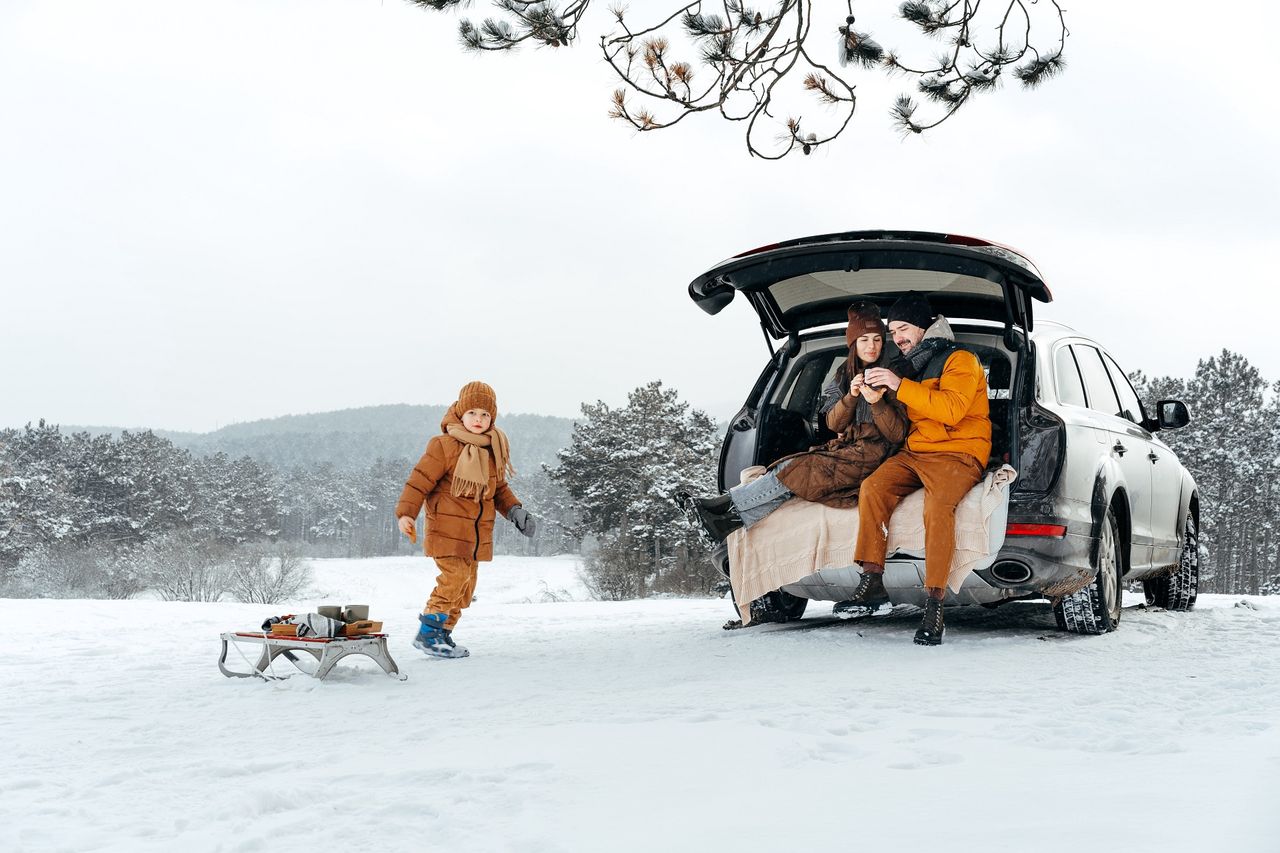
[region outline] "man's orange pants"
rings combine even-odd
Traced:
[[[424,613],[444,613],[449,615],[444,628],[451,631],[456,625],[460,617],[461,611],[470,605],[474,593],[477,576],[478,562],[458,557],[434,557],[439,570],[436,585],[427,602]]]
[[[859,495],[859,528],[854,560],[885,565],[889,519],[903,498],[922,487],[925,491],[924,511],[925,537],[926,587],[936,589],[946,588],[955,546],[955,508],[968,491],[981,479],[985,468],[976,458],[967,454],[938,452],[920,453],[904,450],[888,459],[862,483]]]

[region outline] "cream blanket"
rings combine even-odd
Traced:
[[[749,530],[734,531],[727,540],[730,568],[730,579],[744,625],[750,622],[749,603],[763,595],[823,570],[854,565],[854,548],[858,532],[858,509],[837,509],[793,498]],[[993,540],[989,520],[1007,498],[1009,485],[1016,479],[1016,471],[1007,464],[985,476],[958,505],[956,515],[956,548],[947,584],[953,592],[958,592],[966,577],[990,557]],[[888,554],[924,555],[924,490],[919,490],[906,497],[894,512],[888,529]]]

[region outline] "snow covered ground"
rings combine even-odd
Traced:
[[[363,659],[342,663],[323,684],[303,676],[276,683],[224,678],[216,670],[219,631],[251,627],[282,607],[137,601],[0,601],[8,628],[0,714],[0,851],[233,851],[350,848],[385,851],[928,850],[946,851],[1278,851],[1280,836],[1280,599],[1208,596],[1188,615],[1126,608],[1119,632],[1094,639],[1059,635],[1044,604],[951,614],[946,646],[930,650],[911,645],[916,616],[903,612],[862,624],[834,622],[819,603],[800,624],[724,632],[731,607],[720,600],[588,601],[571,560],[503,558],[482,568],[477,601],[456,634],[474,653],[462,661],[424,660],[407,645],[431,575],[421,559],[320,561],[314,595],[298,605],[368,603],[393,634],[393,653],[410,680],[396,683]]]

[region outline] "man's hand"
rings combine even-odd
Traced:
[[[515,505],[508,513],[507,517],[516,527],[519,532],[526,537],[531,538],[536,534],[536,519],[519,505]]]
[[[401,516],[398,520],[398,526],[401,533],[410,538],[416,545],[416,533],[414,520],[406,516]]]
[[[866,373],[866,380],[867,384],[878,387],[884,387],[895,391],[900,387],[901,378],[886,368],[875,367],[877,368],[870,368]]]

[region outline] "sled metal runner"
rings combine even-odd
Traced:
[[[259,678],[265,680],[282,680],[289,675],[276,675],[273,670],[273,662],[283,656],[300,671],[317,679],[324,679],[341,659],[351,655],[363,655],[375,661],[386,674],[401,681],[407,680],[390,655],[386,643],[386,634],[372,634],[353,637],[315,638],[303,638],[259,632],[226,632],[221,634],[222,647],[218,663],[219,670],[228,677]],[[227,657],[231,646],[238,648],[244,644],[261,646],[257,662],[252,664],[253,672],[238,672],[227,667]],[[314,657],[317,665],[313,672],[301,667],[297,654],[298,650]]]

